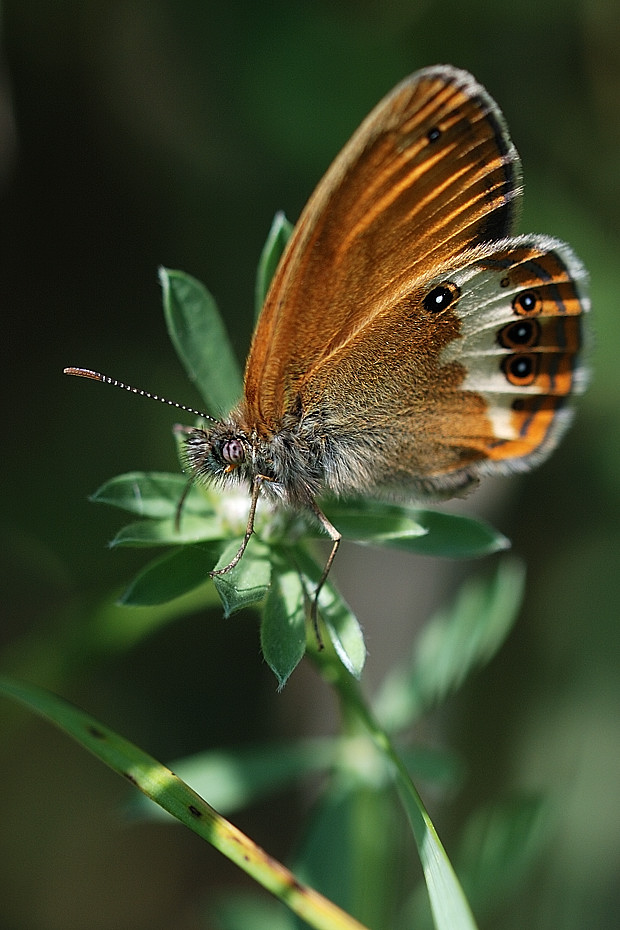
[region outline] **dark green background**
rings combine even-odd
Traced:
[[[522,231],[546,232],[570,241],[592,274],[594,379],[570,434],[552,460],[531,476],[491,484],[467,503],[471,512],[488,514],[528,563],[528,596],[521,620],[503,652],[433,723],[430,739],[462,750],[472,772],[464,793],[433,808],[449,852],[460,823],[475,805],[522,789],[548,792],[558,816],[542,861],[488,927],[616,928],[620,911],[619,485],[620,207],[620,18],[614,2],[535,0],[495,5],[481,0],[259,2],[14,0],[3,4],[4,71],[0,99],[1,266],[3,439],[2,580],[4,667],[70,697],[163,759],[203,748],[332,729],[332,702],[310,671],[301,668],[281,696],[259,655],[257,628],[252,615],[223,622],[219,614],[183,621],[120,657],[85,662],[58,675],[58,656],[32,657],[32,647],[46,631],[53,652],[67,606],[121,586],[145,558],[104,548],[122,518],[85,500],[108,477],[132,469],[176,469],[171,411],[107,388],[62,377],[65,365],[89,366],[191,405],[201,402],[185,378],[165,333],[157,277],[158,264],[181,268],[204,280],[220,303],[241,358],[248,349],[255,265],[273,215],[281,207],[293,221],[329,162],[365,114],[392,85],[418,67],[444,61],[470,69],[499,101],[523,160],[526,192]],[[0,927],[18,930],[212,927],[200,910],[214,890],[239,879],[235,870],[188,833],[169,827],[119,827],[115,808],[127,795],[123,784],[59,734],[0,706]],[[413,640],[415,628],[450,592],[454,577],[420,560],[349,548],[336,574],[369,633],[368,689]],[[299,799],[288,796],[235,819],[271,852],[286,857],[295,846]],[[357,586],[360,576],[371,579],[369,593]]]

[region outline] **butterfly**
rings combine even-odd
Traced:
[[[258,500],[262,495],[310,515],[331,538],[332,548],[316,590],[314,609],[342,537],[318,503],[322,494],[428,501],[463,495],[484,476],[526,471],[549,455],[571,420],[570,399],[584,390],[588,374],[582,360],[584,314],[589,308],[586,271],[568,245],[545,235],[513,235],[522,193],[520,162],[499,107],[472,75],[455,67],[439,65],[418,71],[397,85],[370,113],[327,171],[302,212],[276,270],[257,324],[246,364],[243,397],[228,417],[182,428],[184,465],[193,480],[224,484],[241,481],[250,487],[251,503],[245,537],[234,559],[217,573],[226,573],[239,562],[251,537]]]

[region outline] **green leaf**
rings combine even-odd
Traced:
[[[474,814],[467,823],[459,846],[457,862],[464,886],[472,903],[480,913],[491,911],[501,899],[512,893],[540,855],[549,839],[549,830],[554,818],[549,803],[540,796],[531,795],[505,799],[485,806]]]
[[[257,273],[255,291],[255,320],[259,316],[272,279],[280,259],[289,240],[294,227],[286,218],[283,212],[279,211],[275,216],[260,257]]]
[[[358,542],[367,542],[378,545],[392,545],[409,540],[414,540],[427,535],[428,529],[417,522],[415,518],[416,512],[407,507],[370,500],[359,499],[348,502],[332,501],[325,505],[324,511],[329,520],[335,525],[345,538]]]
[[[476,930],[477,926],[469,904],[435,828],[415,788],[403,771],[397,778],[399,792],[413,829],[423,869],[436,930]]]
[[[123,547],[143,548],[185,544],[220,539],[227,537],[229,532],[220,515],[208,516],[198,516],[188,514],[182,518],[180,526],[176,527],[176,520],[172,519],[139,521],[128,525],[121,529],[110,543],[110,548]]]
[[[291,570],[274,573],[272,584],[267,597],[261,625],[261,647],[265,659],[277,678],[280,690],[305,653],[306,642],[305,599],[302,584],[298,572]]]
[[[415,512],[415,519],[428,530],[426,537],[416,540],[395,542],[396,547],[426,555],[457,559],[475,558],[506,550],[512,545],[507,538],[484,521],[439,511],[425,510]]]
[[[224,574],[214,576],[213,580],[223,605],[225,618],[246,607],[256,604],[264,598],[271,582],[271,565],[268,555],[270,550],[254,538],[250,543],[243,556],[234,568]],[[226,567],[235,556],[241,543],[241,539],[235,539],[223,551],[215,567],[216,570]]]
[[[332,583],[328,580],[323,586],[319,595],[319,611],[337,655],[345,668],[357,679],[361,676],[366,657],[366,649],[362,631],[356,616]],[[311,598],[322,575],[322,569],[300,545],[295,550],[295,559],[304,575]]]
[[[354,613],[333,585],[328,580],[323,587],[319,596],[320,610],[334,648],[345,668],[356,678],[360,678],[366,659],[366,648],[362,630]]]
[[[181,474],[149,472],[131,472],[112,478],[103,485],[90,497],[91,501],[111,505],[141,516],[158,519],[175,518],[178,508],[179,502],[187,489],[188,479]],[[211,513],[212,509],[205,495],[194,484],[184,498],[182,514],[192,513],[197,514]]]
[[[502,560],[492,578],[470,580],[463,585],[451,607],[441,611],[427,624],[419,637],[411,668],[394,670],[386,679],[375,704],[377,714],[391,730],[408,726],[431,706],[459,687],[474,668],[488,662],[504,641],[515,620],[521,605],[524,587],[524,569],[520,562],[512,558]]]
[[[54,723],[94,755],[232,861],[265,888],[275,895],[316,930],[364,930],[359,923],[299,881],[292,873],[224,818],[196,792],[158,761],[86,713],[46,691],[0,676],[0,692]]]
[[[160,273],[166,322],[170,337],[191,381],[198,387],[210,413],[217,417],[229,412],[242,394],[242,381],[240,369],[214,299],[204,286],[194,278],[182,272],[161,268]]]
[[[223,546],[216,544],[209,546],[184,546],[152,562],[141,571],[119,599],[119,603],[128,606],[151,606],[168,602],[185,594],[210,580],[209,571],[214,567]]]
[[[174,761],[170,766],[176,774],[209,800],[219,812],[227,815],[257,802],[297,782],[300,778],[317,771],[322,772],[330,768],[339,755],[342,740],[332,737],[304,741],[292,744],[276,744],[228,750],[218,750],[200,753]],[[138,798],[133,808],[147,819],[161,816],[161,812],[143,799]]]
[[[468,517],[368,499],[358,499],[350,501],[326,501],[323,510],[330,520],[345,537],[359,542],[387,546],[425,555],[453,558],[473,558],[504,550],[510,546],[509,540],[484,522]]]
[[[497,916],[498,907],[517,890],[529,870],[539,858],[549,840],[550,806],[544,799],[534,796],[522,796],[490,803],[475,812],[465,825],[455,858],[464,889],[472,906],[480,918]],[[432,926],[428,909],[428,900],[423,888],[415,888],[404,906],[401,925],[426,930]]]

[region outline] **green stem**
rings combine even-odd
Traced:
[[[359,684],[343,666],[326,636],[326,646],[323,650],[309,649],[309,653],[325,681],[335,689],[339,697],[346,728],[361,725],[391,767],[395,783],[409,819],[418,849],[429,894],[434,921],[437,928],[458,928],[462,930],[475,930],[476,924],[464,894],[433,824],[403,762],[388,735],[375,718],[364,698]]]

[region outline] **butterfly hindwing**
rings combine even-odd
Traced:
[[[475,392],[483,398],[492,430],[488,437],[481,436],[486,458],[485,471],[522,470],[549,452],[556,444],[570,418],[569,400],[585,389],[587,378],[583,359],[583,314],[590,308],[586,291],[587,277],[582,265],[567,245],[545,236],[522,236],[500,242],[484,250],[487,254],[473,259],[452,276],[460,283],[461,293],[456,312],[461,320],[461,337],[449,345],[443,353],[443,363],[457,358],[467,372],[460,390]]]

